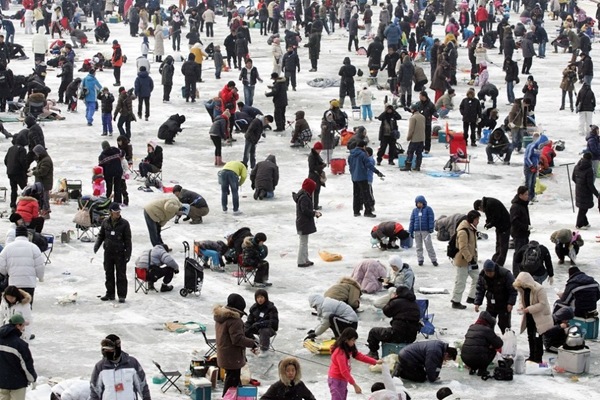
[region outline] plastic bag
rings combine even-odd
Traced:
[[[341,254],[333,253],[323,250],[319,250],[319,255],[322,260],[328,262],[339,261],[343,258]]]
[[[528,375],[551,375],[552,373],[552,369],[549,364],[544,362],[539,364],[531,361],[526,361],[525,364],[525,374]]]
[[[251,374],[250,369],[248,364],[247,364],[243,366],[240,373],[240,377],[242,385],[248,385],[251,379]]]
[[[515,332],[511,330],[506,330],[504,334],[502,335],[503,345],[501,352],[502,356],[506,357],[508,356],[512,357],[516,357],[517,351],[517,340]]]

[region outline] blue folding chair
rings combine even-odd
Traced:
[[[434,314],[428,314],[429,299],[417,299],[416,301],[419,306],[420,310],[420,320],[421,326],[420,333],[428,340],[429,336],[435,334],[435,327],[433,324]]]
[[[258,399],[258,388],[254,386],[238,386],[237,389],[237,398],[242,397],[249,398]]]

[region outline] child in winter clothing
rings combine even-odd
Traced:
[[[372,99],[373,95],[366,85],[358,94],[358,97],[360,102],[362,114],[362,119],[366,122],[367,116],[371,122],[373,120],[372,103]]]
[[[332,347],[331,363],[329,368],[328,377],[328,383],[332,400],[346,400],[348,392],[347,385],[349,383],[354,387],[355,393],[359,394],[363,391],[351,375],[350,356],[362,362],[372,365],[381,364],[383,360],[376,360],[358,351],[355,344],[358,338],[358,334],[354,328],[346,328],[341,334]]]
[[[416,207],[411,214],[409,229],[410,236],[416,239],[416,247],[417,251],[418,265],[422,266],[424,262],[423,247],[423,243],[424,241],[430,260],[434,266],[438,266],[436,255],[432,244],[431,235],[434,230],[434,223],[435,219],[433,210],[427,204],[427,202],[424,196],[417,196],[415,200]]]
[[[75,112],[77,108],[78,94],[80,85],[82,80],[78,77],[73,80],[67,87],[65,94],[65,98],[67,106],[67,112]]]
[[[205,240],[207,241],[196,242],[194,246],[197,246],[202,258],[205,268],[207,267],[207,263],[209,258],[210,258],[212,262],[211,269],[221,272],[225,272],[225,263],[223,259],[224,254],[227,252],[228,248],[226,244],[222,241],[216,241]]]
[[[372,186],[373,180],[373,170],[369,169],[367,169],[367,179],[369,186],[370,195],[373,201],[373,210],[374,212],[375,200]],[[368,156],[368,162],[375,170],[375,166],[376,162],[373,156],[373,149],[369,147],[366,147],[366,151]]]
[[[260,348],[261,352],[266,352],[269,350],[271,337],[275,335],[279,325],[278,311],[273,302],[269,301],[268,292],[262,288],[255,291],[255,304],[251,306],[245,326],[245,335],[249,338],[254,338],[254,335],[258,335]]]
[[[11,285],[6,288],[2,296],[0,303],[0,324],[5,325],[9,323],[9,321],[13,315],[19,314],[25,319],[25,330],[21,336],[25,340],[32,339],[35,337],[30,333],[32,320],[31,309],[32,296],[23,290]]]
[[[146,35],[142,35],[141,54],[146,59],[149,52],[149,41],[147,36]]]
[[[315,397],[301,380],[302,377],[300,365],[298,361],[295,357],[286,357],[279,362],[279,376],[280,380],[271,385],[265,394],[261,398],[261,400],[277,400],[287,398],[292,399],[315,400]]]
[[[113,136],[112,117],[113,104],[115,100],[113,95],[109,91],[108,87],[104,87],[102,91],[98,93],[97,99],[101,101],[101,107],[102,125],[103,129],[102,136],[107,136],[105,135]]]
[[[223,57],[221,53],[220,46],[216,45],[214,48],[213,58],[215,67],[215,78],[217,79],[221,79],[221,73],[223,65]]]
[[[576,259],[579,249],[584,243],[579,232],[568,229],[561,229],[552,233],[550,237],[550,241],[555,244],[555,252],[559,259],[558,265],[564,264],[565,257],[569,257],[571,265],[575,265]]]

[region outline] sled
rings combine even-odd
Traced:
[[[327,340],[306,340],[303,342],[303,346],[308,349],[311,353],[319,355],[331,355],[331,346],[335,343],[335,339],[329,339]]]

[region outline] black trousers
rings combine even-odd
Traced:
[[[513,238],[514,245],[513,264],[513,269],[512,271],[515,278],[517,277],[520,271],[520,266],[514,261],[514,257],[520,248],[525,245],[529,243],[529,241],[528,237],[524,237],[526,238]]]
[[[214,37],[214,32],[213,27],[214,23],[210,22],[206,22],[206,36],[209,37]]]
[[[417,331],[407,332],[402,332],[395,330],[392,328],[374,327],[369,331],[367,340],[368,346],[370,351],[375,352],[379,350],[380,346],[380,342],[395,343],[413,343],[416,339],[416,335]]]
[[[113,74],[115,79],[115,83],[118,84],[120,84],[121,71],[121,67],[119,66],[115,67],[113,67]]]
[[[186,96],[186,101],[190,98],[195,101],[196,91],[196,80],[186,78],[185,81],[185,87],[184,91]]]
[[[351,47],[352,43],[354,43],[355,51],[358,51],[358,37],[355,35],[349,35],[348,46],[348,51],[351,51]]]
[[[150,282],[157,282],[161,278],[163,278],[163,284],[167,284],[171,282],[174,274],[173,268],[165,266],[166,267],[151,266],[149,269]]]
[[[34,217],[36,218],[32,218],[32,219],[28,225],[27,224],[28,229],[32,229],[36,231],[37,233],[41,233],[43,229],[45,221],[46,220],[42,217]]]
[[[114,202],[118,203],[122,203],[122,193],[121,191],[122,187],[121,183],[122,177],[120,176],[105,176],[106,188],[106,198],[110,197],[112,193],[114,187]]]
[[[215,150],[214,154],[216,157],[220,157],[221,155],[222,144],[222,140],[220,136],[215,136],[211,135],[210,137],[213,142],[214,146],[215,146]]]
[[[121,113],[118,120],[117,125],[120,135],[126,136],[129,139],[131,139],[131,117],[129,116],[123,116]],[[125,130],[123,127],[125,124]]]
[[[395,147],[396,139],[391,135],[389,136],[383,136],[382,140],[380,141],[380,145],[379,149],[377,153],[377,163],[380,164],[386,151],[389,145],[388,156],[388,163],[392,164],[396,155],[396,145]]]
[[[532,57],[525,57],[523,60],[522,70],[522,74],[528,74],[530,73],[530,69],[532,65]]]
[[[507,312],[507,305],[494,305],[488,304],[486,309],[493,317],[497,318],[498,322],[498,326],[502,333],[511,328],[511,312]]]
[[[10,207],[15,209],[16,205],[16,201],[18,196],[18,188],[24,189],[27,184],[27,176],[26,175],[22,176],[9,176],[10,188],[11,188],[10,201]]]
[[[296,87],[296,73],[295,69],[293,73],[286,74],[287,83],[288,89],[290,84],[291,83],[293,89],[297,88]]]
[[[463,121],[463,135],[466,143],[467,142],[468,142],[469,137],[468,132],[470,127],[471,133],[471,143],[475,143],[477,138],[476,133],[476,122],[472,121],[474,122]]]
[[[165,101],[169,101],[170,99],[170,95],[172,88],[172,84],[166,84],[164,85],[163,86],[163,100]]]
[[[226,373],[224,381],[223,394],[224,397],[227,391],[230,387],[237,387],[241,385],[241,369],[226,369],[225,371]]]
[[[260,262],[259,263],[256,268],[255,281],[257,283],[264,283],[268,281],[269,275],[269,263],[264,260]]]
[[[398,368],[400,371],[400,378],[415,382],[425,382],[427,379],[426,373],[423,365],[415,365],[404,363],[400,357],[398,363],[399,363]]]
[[[130,21],[129,25],[130,31],[130,35],[132,36],[136,36],[138,32],[138,24],[136,23],[131,23]]]
[[[105,278],[106,296],[114,298],[115,296],[115,280],[116,282],[116,290],[118,298],[126,298],[127,294],[127,288],[126,261],[123,254],[118,255],[108,251],[104,251],[104,262]]]
[[[504,266],[508,250],[510,238],[510,231],[500,232],[496,231],[496,246],[494,255],[492,257],[492,261],[496,262],[499,266]]]
[[[576,227],[580,228],[589,225],[589,222],[587,216],[588,208],[580,207],[579,206],[576,222]]]
[[[318,209],[319,205],[319,199],[321,187],[322,185],[318,181],[314,192],[313,193],[313,207],[316,209]]]
[[[58,102],[61,103],[64,101],[64,93],[66,92],[67,86],[72,82],[63,81],[62,80],[58,90],[58,94],[59,98]],[[1,110],[4,111],[4,110],[5,109]]]
[[[174,51],[180,51],[181,36],[181,32],[179,31],[173,33],[171,39],[172,37],[172,46]]]
[[[31,297],[31,301],[30,304],[32,308],[34,297],[35,288],[24,288],[20,287],[18,288],[28,293]]]
[[[543,347],[543,337],[537,334],[537,327],[532,315],[529,312],[526,316],[526,327],[529,345],[529,349],[530,353],[528,359],[538,363],[542,362],[542,358],[544,350]]]
[[[557,243],[555,246],[555,250],[556,254],[560,260],[564,260],[565,257],[569,257],[569,244]],[[573,247],[576,254],[578,254],[579,250],[579,246],[577,244],[573,244]]]
[[[123,204],[128,205],[129,205],[129,195],[127,189],[127,184],[125,179],[121,179],[120,182],[121,188],[121,192],[123,199]]]
[[[353,206],[354,214],[359,214],[361,211],[364,204],[365,214],[372,213],[374,206],[374,201],[371,196],[368,181],[359,181],[353,182]]]
[[[426,123],[425,128],[425,138],[424,151],[428,153],[430,151],[431,147],[431,139],[432,127],[431,123]]]
[[[150,114],[150,97],[139,97],[138,100],[138,115],[141,119],[143,105],[145,104],[145,109],[146,109],[145,113],[145,117],[148,118]]]
[[[330,315],[329,319],[330,327],[333,332],[335,337],[339,337],[344,330],[349,327],[356,329],[358,328],[358,322],[349,321],[339,316],[335,315]]]
[[[461,353],[461,357],[465,365],[469,367],[472,370],[486,370],[488,366],[493,360],[495,356],[495,352],[479,352],[475,353],[469,352]]]
[[[285,130],[285,124],[286,122],[285,117],[286,107],[285,105],[281,105],[275,104],[274,111],[274,119],[276,126],[276,130],[281,131]]]

